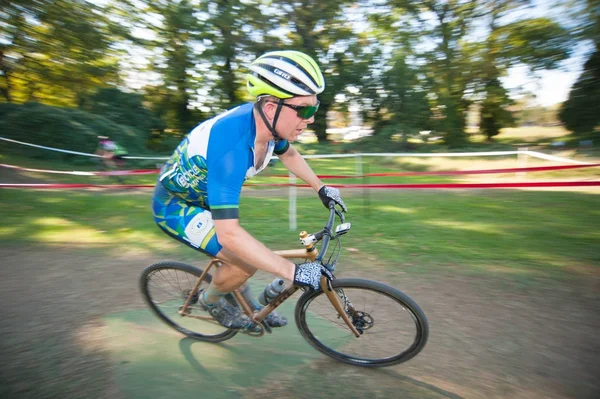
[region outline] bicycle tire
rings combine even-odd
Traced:
[[[201,269],[184,263],[169,261],[163,261],[148,266],[142,273],[140,277],[140,289],[143,299],[157,317],[162,321],[177,331],[193,339],[209,342],[220,342],[231,338],[237,334],[236,330],[224,328],[215,322],[209,322],[180,315],[176,312],[185,303],[190,291],[195,285],[202,273]],[[209,314],[190,303],[189,310],[196,313],[203,316]],[[210,284],[212,277],[207,272],[202,283]],[[166,294],[169,301],[158,301],[159,297]],[[166,282],[165,289],[157,285],[162,282]],[[153,282],[154,277],[163,281]],[[167,303],[163,308],[162,303]]]
[[[339,316],[322,290],[308,291],[300,297],[295,309],[295,320],[302,336],[315,348],[322,353],[340,362],[363,367],[382,367],[395,365],[409,360],[418,354],[424,347],[428,338],[428,322],[422,310],[410,297],[395,288],[374,281],[359,279],[333,279],[332,284],[354,325],[363,328],[363,334],[357,339]],[[406,320],[413,320],[414,337],[410,338],[410,330],[407,335]],[[376,298],[382,305],[368,304],[366,298]],[[362,354],[350,354],[352,345]],[[381,356],[370,352],[380,353],[389,351],[390,355]],[[382,340],[386,332],[390,333],[387,341]],[[391,323],[396,319],[399,321],[397,326]],[[398,313],[402,309],[409,315]],[[406,347],[402,341],[411,342]],[[357,312],[351,313],[350,308]]]

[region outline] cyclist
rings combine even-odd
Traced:
[[[124,167],[125,158],[123,157],[128,154],[126,149],[120,145],[115,141],[111,140],[109,136],[98,136],[99,141],[97,151],[96,149],[96,154],[100,155],[105,166],[107,170],[112,170]]]
[[[185,137],[161,170],[153,198],[153,212],[155,221],[161,229],[174,238],[210,256],[223,260],[223,264],[216,271],[208,288],[199,294],[199,304],[223,326],[238,329],[253,329],[252,322],[238,308],[229,304],[223,296],[237,288],[255,311],[261,308],[252,295],[246,282],[259,269],[292,281],[296,285],[317,288],[322,274],[331,277],[328,271],[317,261],[298,266],[272,252],[239,225],[239,200],[243,182],[265,169],[274,152],[289,170],[312,187],[326,206],[332,199],[346,211],[338,190],[324,185],[297,151],[291,144],[313,120],[319,105],[317,97],[324,89],[324,78],[317,63],[308,55],[295,51],[273,51],[260,56],[250,64],[247,76],[247,88],[257,101],[233,108],[200,124]],[[273,328],[287,325],[286,318],[273,311],[265,320]]]

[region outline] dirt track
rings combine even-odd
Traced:
[[[446,276],[407,276],[403,274],[369,274],[370,278],[388,282],[404,291],[420,304],[430,320],[430,340],[424,352],[406,364],[379,370],[366,370],[337,364],[323,357],[311,363],[306,372],[278,374],[277,370],[269,371],[279,382],[238,392],[248,398],[283,396],[305,398],[307,386],[318,387],[317,397],[366,397],[387,398],[410,397],[473,398],[600,398],[600,339],[600,277],[590,269],[560,281],[548,280],[525,285],[510,282],[499,272],[494,279]],[[80,250],[37,247],[5,247],[0,247],[0,300],[2,304],[0,331],[0,398],[128,398],[115,376],[119,366],[106,349],[107,335],[98,333],[103,327],[100,318],[107,314],[143,306],[137,290],[139,270],[154,260],[109,257]],[[156,377],[167,377],[171,371],[158,369]],[[263,341],[257,341],[256,345],[268,345]],[[179,397],[175,389],[170,397]],[[287,328],[295,328],[293,321]],[[348,271],[344,275],[357,275]]]

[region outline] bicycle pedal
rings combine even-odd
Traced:
[[[196,293],[193,295],[192,296],[189,304],[192,305],[196,304],[198,303],[199,295],[203,290],[200,290],[200,291]],[[191,291],[192,290],[185,290],[182,294],[184,299],[187,299]]]
[[[265,329],[262,325],[254,323],[251,324],[251,325],[245,328],[239,330],[239,332],[243,333],[250,336],[257,337],[264,335]]]
[[[272,334],[272,329],[268,324],[266,321],[262,321],[261,324],[264,329],[264,331],[270,334]]]

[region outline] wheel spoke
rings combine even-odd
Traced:
[[[173,294],[169,291],[161,287],[154,284],[152,284],[148,283],[148,286],[154,288],[163,292],[169,295]],[[174,299],[178,299],[180,297],[179,295],[171,297]]]
[[[180,290],[180,287],[172,283],[172,278],[169,278],[164,276],[162,271],[155,273],[160,276],[158,278],[163,281],[169,285],[175,290]],[[170,271],[166,270],[165,273],[170,275]]]

